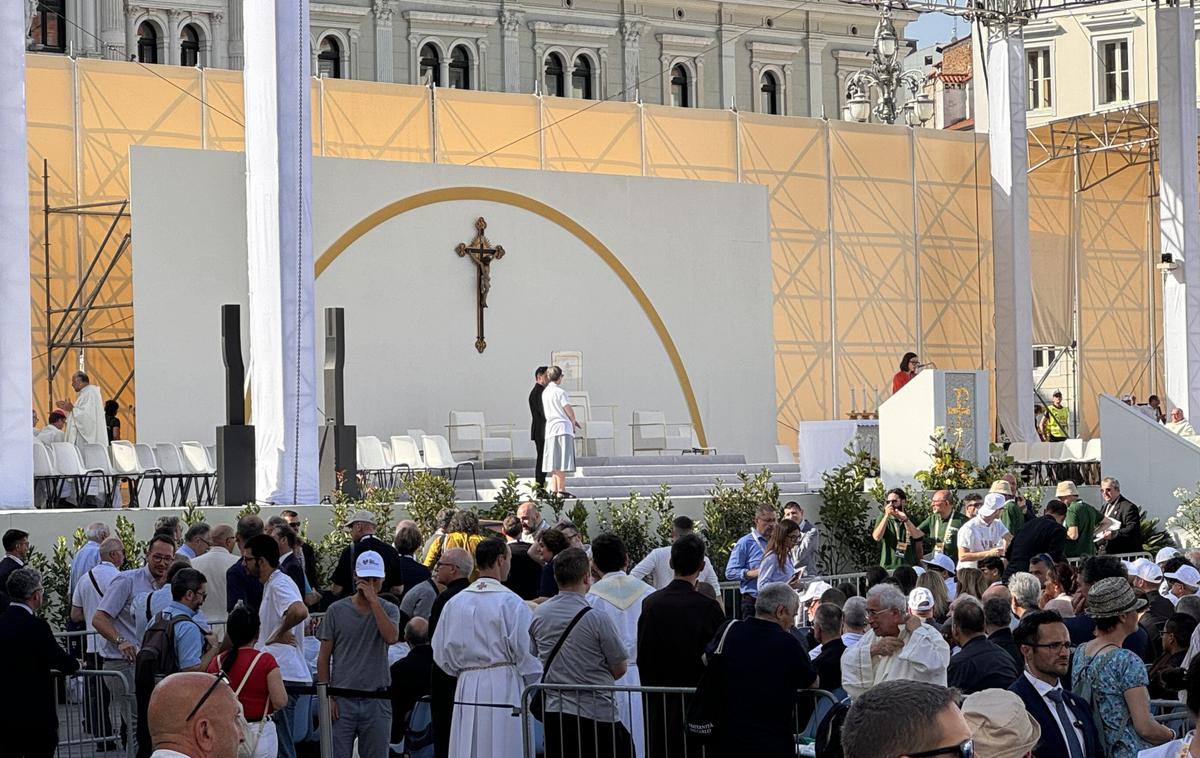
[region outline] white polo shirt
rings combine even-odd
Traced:
[[[990,525],[985,523],[979,515],[967,521],[958,531],[957,545],[960,558],[957,564],[957,569],[968,568],[977,568],[977,561],[965,560],[961,558],[963,551],[975,553],[998,547],[1003,539],[1010,533],[999,518],[994,519]]]
[[[82,608],[86,628],[89,633],[86,639],[86,653],[97,653],[99,635],[94,632],[93,617],[100,604],[102,597],[115,577],[120,573],[119,569],[107,561],[102,561],[87,572],[81,575],[72,595],[72,606]]]

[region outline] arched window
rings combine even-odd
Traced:
[[[557,53],[551,53],[546,58],[544,74],[544,95],[563,97],[565,93],[565,69],[563,58]]]
[[[187,67],[194,67],[199,64],[200,36],[195,26],[189,24],[183,27],[180,33],[180,65]]]
[[[156,27],[148,21],[143,21],[139,26],[137,32],[138,37],[137,46],[137,53],[138,61],[142,63],[158,63],[158,33]]]
[[[448,87],[456,89],[471,89],[470,74],[470,58],[465,46],[457,45],[451,51],[449,65]]]
[[[65,27],[66,11],[66,5],[65,0],[42,0],[35,4],[30,32],[34,50],[65,52],[65,38],[63,32]]]
[[[332,78],[337,79],[342,77],[341,66],[341,53],[340,46],[337,40],[331,36],[326,36],[320,40],[317,62],[318,77],[323,78]]]
[[[581,55],[576,59],[572,73],[571,83],[572,87],[572,98],[593,100],[592,78],[593,70],[591,61],[587,56]]]
[[[775,115],[780,115],[779,83],[776,75],[770,71],[764,71],[761,76],[760,99],[760,112]]]
[[[691,107],[689,95],[689,74],[685,66],[678,64],[671,69],[670,76],[670,89],[671,105],[679,107]]]
[[[422,83],[431,83],[436,86],[442,86],[440,69],[441,65],[440,53],[436,45],[428,43],[421,48],[419,65],[420,69],[420,79]]]

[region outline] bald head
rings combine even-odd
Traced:
[[[101,560],[106,561],[119,568],[124,564],[124,547],[122,542],[119,538],[113,537],[109,537],[101,542],[99,548],[99,553]]]
[[[214,545],[219,545],[228,549],[235,537],[235,531],[232,526],[223,524],[213,527],[209,535],[210,539]]]
[[[1011,594],[1008,588],[1003,585],[993,584],[986,589],[983,594],[981,600],[985,602],[989,599],[994,598],[1000,598],[1007,602],[1011,601]]]
[[[459,548],[452,548],[444,552],[440,562],[444,564],[448,564],[456,574],[452,579],[464,578],[468,578],[471,574],[474,568],[474,562],[472,556],[465,549]]]
[[[188,672],[169,675],[155,687],[149,703],[147,719],[154,749],[173,750],[193,758],[235,758],[243,736],[235,725],[239,702],[226,682],[216,680],[213,675],[197,672]]]
[[[429,626],[428,622],[425,618],[417,616],[411,619],[405,627],[404,632],[405,641],[411,648],[429,643]]]

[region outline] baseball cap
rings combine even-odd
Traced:
[[[1167,579],[1172,579],[1194,588],[1200,588],[1200,571],[1189,565],[1183,565],[1173,572],[1168,572],[1163,575]]]
[[[1004,495],[996,492],[992,492],[985,496],[983,502],[978,511],[978,515],[986,517],[994,515],[1004,507],[1005,501]]]
[[[375,515],[370,511],[364,509],[356,511],[351,518],[346,521],[346,526],[349,527],[354,524],[362,522],[371,523],[375,523]]]
[[[818,599],[827,591],[834,588],[830,584],[822,580],[812,582],[808,585],[800,596],[800,601],[801,605]]]
[[[922,563],[938,567],[943,570],[952,575],[956,572],[956,564],[950,557],[943,553],[935,553],[931,558],[923,559]]]
[[[1155,563],[1146,558],[1142,557],[1132,562],[1129,569],[1130,574],[1146,581],[1157,582],[1162,579],[1162,571]]]
[[[355,566],[355,573],[358,578],[383,578],[385,575],[384,565],[381,557],[376,551],[365,551],[358,556]]]
[[[910,592],[908,598],[908,607],[910,611],[919,612],[928,611],[933,609],[935,603],[934,598],[930,590],[924,587],[917,587]]]
[[[1180,554],[1176,548],[1168,546],[1158,550],[1153,561],[1157,564],[1163,563]]]

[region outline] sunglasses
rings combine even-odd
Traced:
[[[973,746],[973,740],[969,739],[955,746],[949,746],[926,751],[907,754],[908,758],[930,758],[943,755],[958,756],[958,758],[975,758],[975,754]]]
[[[227,680],[226,675],[223,671],[218,671],[212,684],[208,688],[184,720],[190,722],[211,696],[219,684]]]

